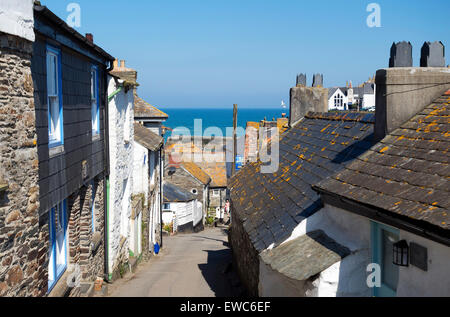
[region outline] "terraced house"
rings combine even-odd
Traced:
[[[76,32],[44,6],[25,1],[22,6],[27,21],[32,21],[27,30],[28,38],[23,39],[18,35],[2,33],[2,41],[12,55],[2,55],[17,62],[12,74],[25,77],[7,81],[12,85],[10,95],[2,108],[17,116],[14,123],[3,125],[2,134],[14,135],[15,140],[4,144],[9,148],[2,160],[4,179],[10,186],[2,193],[2,213],[7,216],[0,223],[11,223],[5,230],[8,239],[2,241],[2,274],[0,278],[4,295],[76,296],[80,294],[82,282],[91,282],[104,275],[104,241],[105,181],[108,172],[107,149],[106,73],[114,58],[93,43],[92,35],[85,37]],[[14,159],[21,159],[15,164]]]

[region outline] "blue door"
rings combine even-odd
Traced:
[[[393,244],[399,241],[399,230],[376,222],[371,222],[372,234],[371,240],[372,248],[372,262],[380,265],[381,271],[381,287],[373,287],[373,295],[377,297],[396,297],[396,294],[399,276],[399,267],[393,264]]]
[[[67,268],[67,214],[66,201],[64,201],[51,209],[49,217],[50,245],[48,280],[48,292],[50,292]]]

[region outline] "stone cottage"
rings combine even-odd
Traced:
[[[334,265],[333,286],[340,293],[350,293],[362,296],[450,296],[450,279],[448,275],[450,256],[449,175],[450,120],[450,73],[448,68],[437,67],[408,68],[384,68],[377,72],[376,79],[380,91],[377,95],[375,131],[377,139],[381,139],[376,145],[340,172],[314,186],[319,193],[325,206],[322,217],[342,220],[329,223],[326,230],[340,242],[347,241],[366,250],[356,262],[353,255]],[[352,276],[352,285],[343,284],[346,272],[355,271],[358,266],[361,273]],[[369,273],[373,274],[372,284],[366,283]]]
[[[233,261],[243,284],[252,296],[299,296],[304,290],[304,285],[294,287],[295,292],[285,292],[285,285],[273,282],[272,276],[264,269],[270,260],[263,256],[265,250],[276,250],[279,245],[291,236],[295,228],[323,207],[319,196],[310,186],[342,169],[345,165],[372,146],[374,115],[357,113],[326,113],[328,90],[318,87],[296,87],[291,90],[291,127],[279,137],[279,170],[274,173],[261,173],[261,162],[247,164],[230,181],[232,215],[233,221],[229,238],[233,254]],[[317,267],[309,270],[310,265],[302,267],[306,269],[300,277],[306,280],[315,275]],[[329,259],[323,265],[330,264],[330,257],[325,248],[318,248],[316,253]],[[321,232],[316,232],[317,237],[333,245],[334,241]],[[296,246],[281,254],[292,255],[292,250],[301,250],[302,248]],[[287,283],[291,283],[291,277],[286,277]],[[305,244],[312,244],[312,240],[306,240]]]
[[[118,277],[122,266],[126,265],[129,261],[129,250],[137,254],[137,246],[129,240],[134,240],[134,226],[130,226],[130,217],[132,213],[133,165],[129,162],[133,162],[134,152],[134,90],[137,85],[137,72],[132,69],[126,68],[123,60],[120,65],[115,59],[113,69],[109,72],[108,81],[108,102],[109,124],[109,149],[110,175],[107,181],[107,217],[106,221],[107,241],[107,251],[106,255],[107,269],[107,276],[110,281]]]
[[[2,99],[2,111],[6,114],[1,120],[15,120],[2,125],[1,133],[10,137],[1,145],[7,147],[2,153],[2,177],[8,186],[1,192],[1,218],[2,231],[5,235],[0,243],[2,263],[0,277],[1,295],[76,296],[98,277],[104,277],[104,218],[106,191],[106,179],[108,175],[107,135],[107,73],[114,58],[94,44],[92,35],[82,36],[45,7],[31,2],[24,2],[19,6],[25,13],[14,17],[17,5],[9,12],[11,21],[19,18],[19,34],[1,33],[2,59],[8,59],[8,67],[2,69],[2,76],[8,77],[7,97]],[[21,76],[12,82],[14,76]],[[26,24],[20,22],[25,17]]]
[[[188,233],[192,233],[201,226],[203,217],[201,204],[197,201],[197,196],[191,192],[177,186],[167,181],[164,181],[164,194],[163,198],[164,210],[164,220],[166,225],[172,223],[173,227],[173,232]]]
[[[173,184],[185,190],[190,192],[197,197],[198,202],[202,205],[202,222],[198,223],[198,228],[194,228],[194,230],[202,230],[204,222],[208,209],[208,199],[209,187],[211,183],[211,177],[199,167],[196,163],[190,162],[184,162],[175,164],[170,162],[166,163],[164,179]]]

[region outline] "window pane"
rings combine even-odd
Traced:
[[[59,101],[58,97],[50,97],[48,98],[49,102],[50,120],[49,124],[50,134],[50,140],[53,141],[58,141],[61,139],[60,122],[60,110]]]
[[[47,91],[49,96],[53,96],[57,95],[58,88],[57,79],[57,68],[58,70],[57,63],[57,57],[56,55],[52,53],[48,53],[47,56]]]
[[[97,105],[96,101],[93,101],[92,104],[91,108],[92,120],[92,129],[93,131],[97,131],[98,129],[98,122],[97,109]]]
[[[386,230],[382,230],[382,259],[383,263],[382,276],[382,280],[384,284],[390,288],[395,291],[397,289],[398,279],[399,270],[397,266],[393,264],[393,244],[399,240],[399,236]]]

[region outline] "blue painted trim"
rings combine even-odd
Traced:
[[[100,133],[100,128],[99,105],[100,104],[99,99],[99,74],[98,67],[92,64],[91,69],[95,70],[95,75],[96,87],[95,91],[97,107],[97,115],[96,113],[97,119],[97,129],[92,131],[93,135],[99,135]]]
[[[60,272],[58,272],[58,268],[56,262],[57,262],[56,255],[56,236],[55,219],[54,215],[56,211],[55,208],[51,208],[49,220],[50,220],[49,229],[50,233],[51,251],[51,255],[53,255],[53,263],[52,263],[54,275],[54,279],[52,280],[48,279],[48,288],[47,293],[50,293],[59,280],[65,272],[67,268],[68,259],[67,254],[68,250],[67,231],[68,227],[67,214],[67,202],[65,199],[61,204],[63,210],[62,213],[63,218],[64,244],[65,248],[64,259],[64,265],[60,266]]]
[[[60,128],[60,134],[61,140],[56,142],[49,141],[49,148],[57,147],[58,146],[64,145],[64,128],[63,105],[63,100],[62,79],[62,75],[61,54],[61,50],[51,45],[47,44],[46,50],[47,48],[46,56],[49,51],[57,56],[58,64],[58,96],[59,106]],[[47,89],[47,95],[48,117],[48,128],[49,136],[51,131],[50,128],[50,124],[51,120],[50,115],[50,105],[48,95],[48,86]],[[48,74],[46,74],[46,75],[48,79]]]

